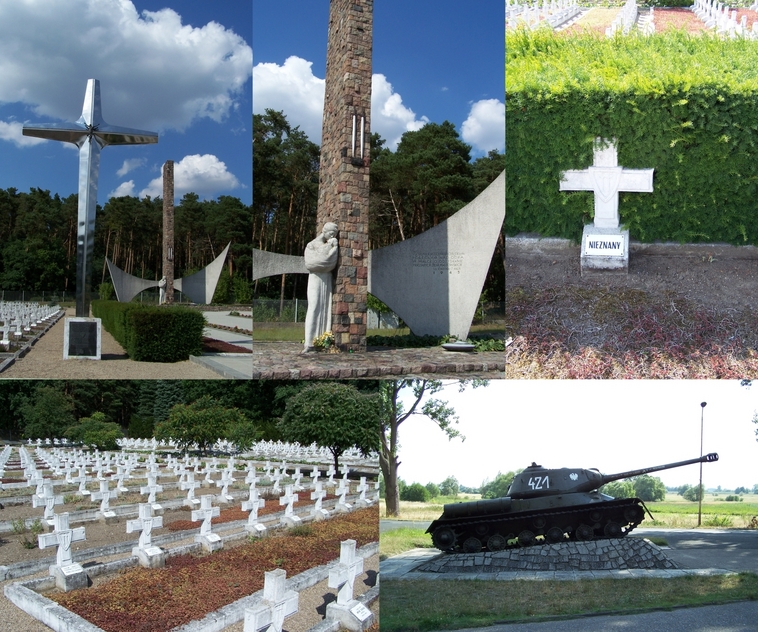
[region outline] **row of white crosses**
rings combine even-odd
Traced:
[[[606,37],[612,37],[617,31],[621,31],[625,36],[636,25],[638,16],[638,10],[636,0],[626,0],[624,5],[615,18],[610,27],[606,28]]]
[[[10,302],[0,301],[0,319],[3,323],[1,344],[7,348],[10,344],[12,336],[15,340],[21,337],[24,332],[29,332],[33,326],[41,324],[49,320],[60,311],[60,307],[56,305],[54,307],[37,303],[21,302]],[[11,328],[15,329],[11,337]]]
[[[751,39],[758,39],[758,21],[754,21],[752,29],[747,28],[747,16],[743,15],[738,23],[737,18],[737,10],[731,11],[728,6],[714,0],[695,0],[692,10],[700,20],[705,23],[706,27],[715,29],[718,34],[730,37],[743,37]],[[758,10],[758,1],[748,9],[754,11]]]
[[[244,632],[282,632],[284,619],[298,612],[299,593],[286,589],[286,572],[282,568],[264,573],[264,583],[263,598],[255,607],[246,609],[245,613]],[[341,542],[339,563],[329,570],[328,587],[338,589],[336,606],[345,609],[350,608],[356,617],[360,616],[364,620],[371,616],[368,610],[353,599],[355,580],[363,571],[363,559],[356,555],[356,540],[348,540]]]
[[[541,3],[536,0],[533,4],[513,2],[507,1],[506,6],[506,28],[515,28],[522,25],[534,28],[545,22],[555,29],[581,12],[576,0],[545,0]]]

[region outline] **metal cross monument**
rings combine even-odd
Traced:
[[[81,118],[72,124],[58,124],[24,125],[23,135],[73,143],[80,149],[78,201],[76,315],[85,318],[89,316],[91,296],[90,285],[94,239],[98,177],[101,149],[109,145],[149,144],[158,142],[158,133],[110,125],[103,120],[102,115],[99,79],[88,79]]]

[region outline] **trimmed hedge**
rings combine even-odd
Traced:
[[[561,36],[546,30],[520,31],[507,35],[506,66],[506,137],[507,201],[506,232],[511,235],[523,232],[579,239],[583,225],[593,220],[593,194],[589,192],[558,192],[561,171],[584,168],[592,164],[593,138],[618,138],[619,165],[630,168],[655,168],[653,194],[621,193],[619,207],[621,221],[639,241],[724,242],[735,244],[758,244],[758,72],[758,42],[668,32],[650,37],[632,36],[603,39],[589,35]]]
[[[199,355],[202,349],[202,334],[205,323],[202,313],[183,307],[157,307],[145,306],[135,303],[121,303],[113,301],[92,301],[92,312],[95,317],[101,318],[103,327],[120,343],[131,359],[139,361],[164,362],[175,362],[185,360],[191,355]]]

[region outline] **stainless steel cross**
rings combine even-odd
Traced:
[[[78,226],[77,233],[77,260],[76,317],[88,317],[91,298],[90,283],[91,275],[100,155],[101,149],[109,145],[150,144],[158,142],[158,133],[110,125],[102,119],[99,79],[88,79],[81,117],[75,123],[28,125],[23,126],[23,135],[72,143],[79,148]]]

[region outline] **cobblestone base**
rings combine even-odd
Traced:
[[[505,365],[505,354],[501,352],[464,353],[447,351],[439,347],[411,349],[390,349],[369,347],[365,353],[348,353],[332,354],[315,352],[302,354],[302,344],[279,342],[257,342],[253,341],[253,379],[331,379],[413,377],[435,377],[439,379],[449,377],[500,379],[504,377]]]
[[[531,570],[535,571],[608,570],[643,569],[674,569],[678,566],[666,556],[663,550],[648,540],[639,538],[620,538],[585,542],[569,542],[551,545],[544,545],[498,552],[486,552],[475,554],[453,554],[441,556],[418,567],[415,571],[437,573],[471,573]]]

